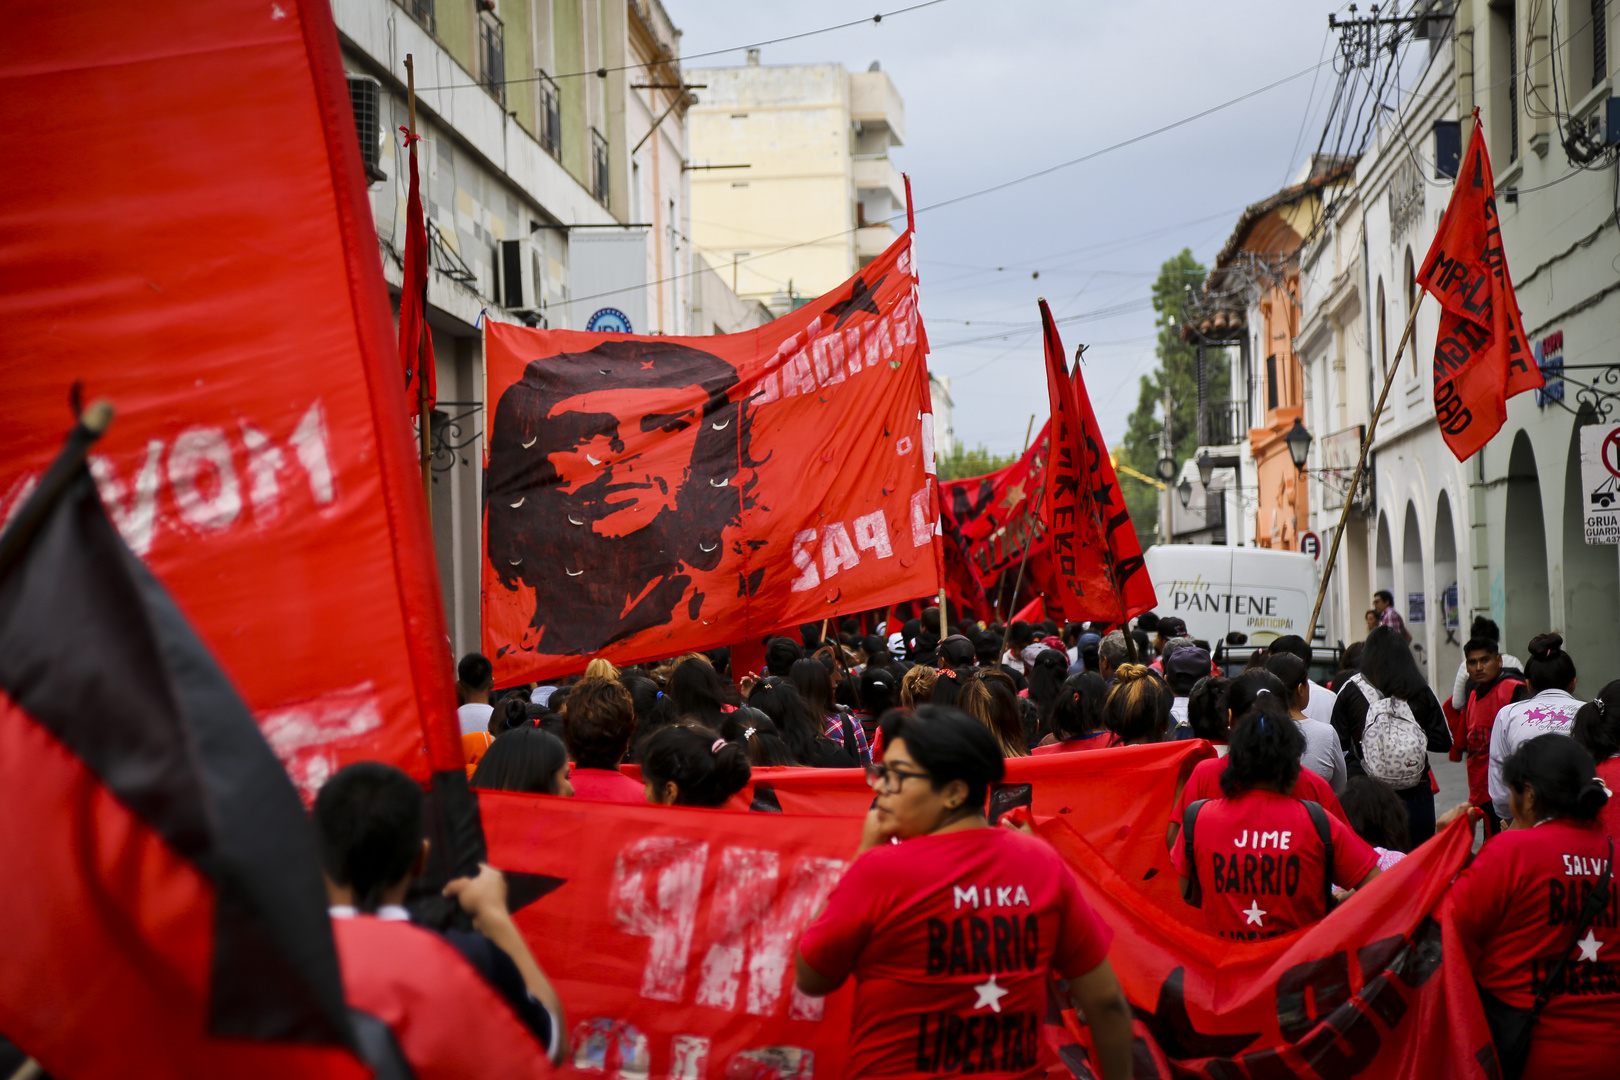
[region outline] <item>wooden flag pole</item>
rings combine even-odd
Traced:
[[[431,435],[431,412],[427,398],[425,374],[422,359],[427,337],[432,332],[425,319],[425,297],[421,333],[418,345],[417,369],[419,426],[419,455],[428,519],[431,524],[432,518]],[[414,86],[414,66],[412,54],[407,54],[404,62],[407,74],[408,94],[408,117],[410,141],[414,142],[417,136],[416,98]]]
[[[942,586],[938,595],[940,640],[948,635],[948,612],[946,590]]]
[[[1393,361],[1388,367],[1383,387],[1360,447],[1357,465],[1345,497],[1338,528],[1335,532],[1305,639],[1307,643],[1313,640],[1319,616],[1331,578],[1353,500],[1363,474],[1368,453],[1379,420],[1406,347],[1413,334],[1415,320],[1423,294],[1421,289],[1415,299]]]

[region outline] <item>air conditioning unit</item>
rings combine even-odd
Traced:
[[[378,80],[370,76],[350,74],[347,80],[358,138],[361,159],[368,183],[379,183],[389,179],[380,166],[383,131],[381,120],[381,88]]]
[[[530,239],[500,241],[500,301],[503,307],[515,312],[539,312],[542,278],[539,253]]]

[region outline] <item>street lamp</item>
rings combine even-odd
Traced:
[[[1284,438],[1296,470],[1303,471],[1305,467],[1310,446],[1313,442],[1313,438],[1303,425],[1300,418],[1296,417],[1290,430]]]
[[[1166,456],[1157,460],[1156,467],[1156,472],[1159,479],[1167,483],[1174,479],[1176,472],[1176,465],[1172,457]]]
[[[1181,505],[1183,506],[1184,510],[1189,507],[1192,491],[1192,486],[1189,479],[1184,477],[1177,487],[1177,491]]]
[[[1214,466],[1215,465],[1211,456],[1206,449],[1199,454],[1196,463],[1202,485],[1207,488],[1211,484]]]

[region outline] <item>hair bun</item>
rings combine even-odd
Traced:
[[[1529,642],[1528,650],[1533,657],[1544,660],[1552,659],[1555,654],[1560,651],[1563,644],[1563,638],[1558,633],[1545,633],[1535,637]]]
[[[1611,797],[1611,793],[1601,777],[1593,776],[1582,787],[1577,795],[1577,805],[1583,817],[1592,818],[1598,815]]]

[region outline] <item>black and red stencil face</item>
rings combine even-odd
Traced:
[[[672,622],[684,597],[683,618],[698,619],[704,594],[692,590],[691,570],[712,571],[721,561],[726,528],[738,525],[745,496],[738,486],[739,466],[747,454],[748,411],[729,398],[739,379],[731,364],[707,352],[667,342],[607,341],[590,350],[535,359],[501,395],[491,425],[486,491],[488,556],[498,580],[509,588],[527,584],[537,597],[528,646],[549,655],[588,654],[641,631]]]

